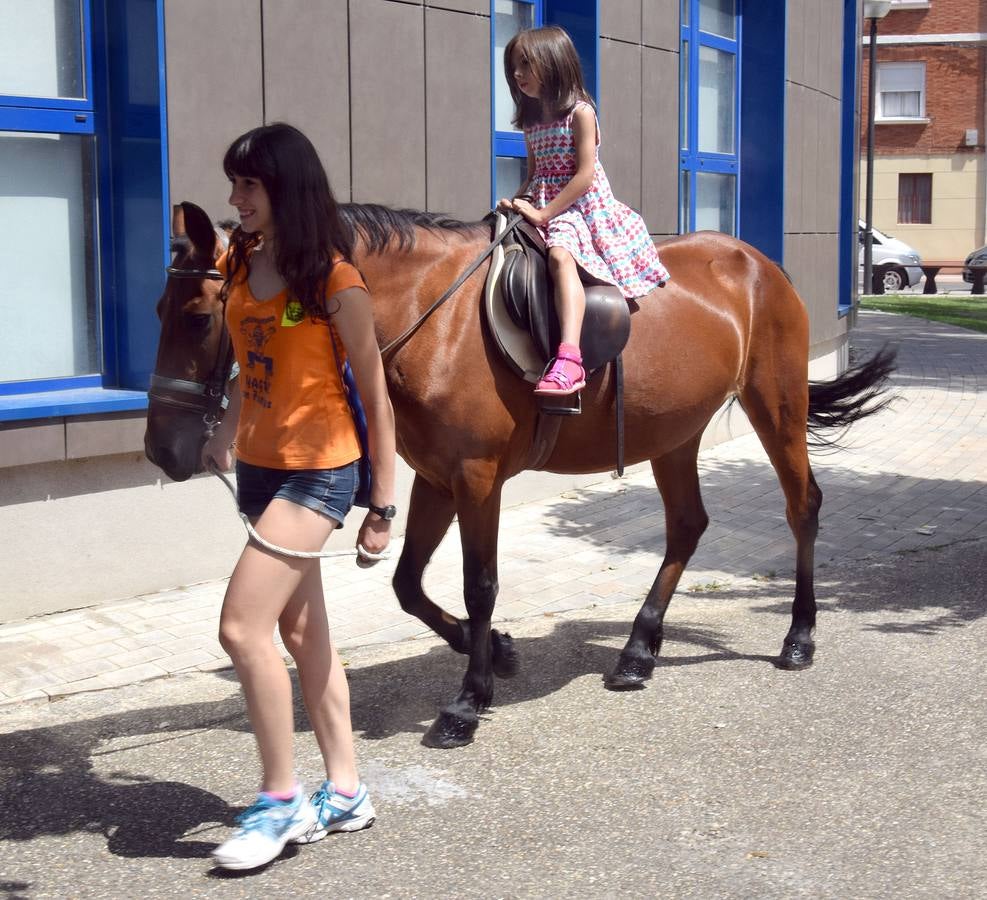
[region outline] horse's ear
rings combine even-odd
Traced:
[[[185,227],[184,212],[181,204],[174,204],[173,208],[171,231],[172,238],[186,235]]]
[[[186,201],[181,204],[184,221],[185,231],[197,253],[210,258],[214,256],[217,238],[212,224],[206,213],[194,203]]]

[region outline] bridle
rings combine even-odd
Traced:
[[[233,361],[233,348],[227,331],[224,327],[223,335],[212,372],[206,382],[198,382],[161,376],[153,372],[150,377],[149,398],[168,406],[190,411],[201,412],[207,437],[211,437],[221,417],[220,410],[225,408],[225,386]],[[432,314],[454,294],[523,218],[516,214],[510,218],[504,231],[492,241],[455,281],[409,328],[380,349],[383,356],[405,343],[425,322]],[[181,268],[169,265],[165,270],[169,278],[211,280],[222,280],[225,276],[215,268]]]
[[[149,399],[174,408],[201,413],[207,438],[212,436],[221,417],[221,410],[225,408],[225,387],[233,361],[233,347],[227,330],[224,325],[213,368],[205,382],[200,382],[161,376],[155,372],[150,375]],[[170,279],[223,280],[223,275],[217,268],[180,268],[169,265],[165,270]]]
[[[151,374],[149,397],[168,406],[202,413],[207,438],[212,436],[221,417],[220,410],[225,407],[225,388],[233,361],[233,348],[228,332],[224,326],[223,335],[212,372],[207,382],[196,382]],[[207,468],[221,480],[231,494],[240,517],[251,539],[268,550],[291,558],[314,559],[356,555],[363,565],[371,565],[381,560],[390,558],[390,553],[372,554],[359,543],[355,550],[341,550],[309,552],[286,549],[268,541],[258,534],[247,516],[240,512],[236,490],[227,477],[213,463]],[[181,279],[224,280],[223,274],[216,269],[186,269],[168,266],[165,270],[169,277]]]

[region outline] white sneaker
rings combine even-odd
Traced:
[[[261,795],[254,804],[236,819],[240,826],[229,839],[212,852],[212,859],[217,866],[233,870],[253,869],[266,864],[278,857],[287,843],[309,832],[317,823],[316,810],[305,797],[304,791],[299,787],[294,800],[282,802]]]
[[[322,839],[332,832],[351,832],[370,827],[375,822],[375,811],[368,794],[366,786],[361,782],[354,797],[348,797],[337,791],[331,781],[325,781],[319,790],[311,796],[310,808],[317,820],[305,834],[294,839],[294,843],[311,843]]]

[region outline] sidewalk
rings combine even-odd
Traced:
[[[863,311],[850,341],[857,355],[869,354],[887,339],[899,345],[899,367],[892,384],[898,398],[892,409],[854,426],[848,436],[849,450],[813,456],[813,466],[824,497],[816,559],[820,598],[825,596],[826,569],[847,559],[864,560],[897,552],[948,546],[987,535],[987,335],[904,317]],[[502,516],[500,544],[500,597],[495,613],[496,623],[643,599],[657,571],[663,549],[663,513],[647,466],[620,480],[606,478],[591,488],[569,492],[552,501],[507,509]],[[226,582],[221,580],[0,626],[0,705],[52,699],[79,692],[109,688],[186,671],[226,668],[230,662],[216,640],[218,614]],[[753,580],[792,578],[794,549],[777,480],[755,436],[746,436],[708,450],[700,458],[702,486],[711,522],[679,590],[710,595]],[[419,638],[432,633],[401,611],[390,587],[395,560],[362,571],[348,558],[325,561],[331,626],[340,648]],[[455,614],[464,615],[458,533],[453,529],[439,549],[425,579],[430,596]]]

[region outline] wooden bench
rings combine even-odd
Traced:
[[[985,292],[985,277],[987,277],[987,266],[979,265],[967,265],[963,262],[930,260],[920,264],[924,277],[923,294],[938,294],[938,288],[935,278],[943,270],[955,270],[961,273],[966,269],[970,270],[972,278],[971,294],[982,296]]]

